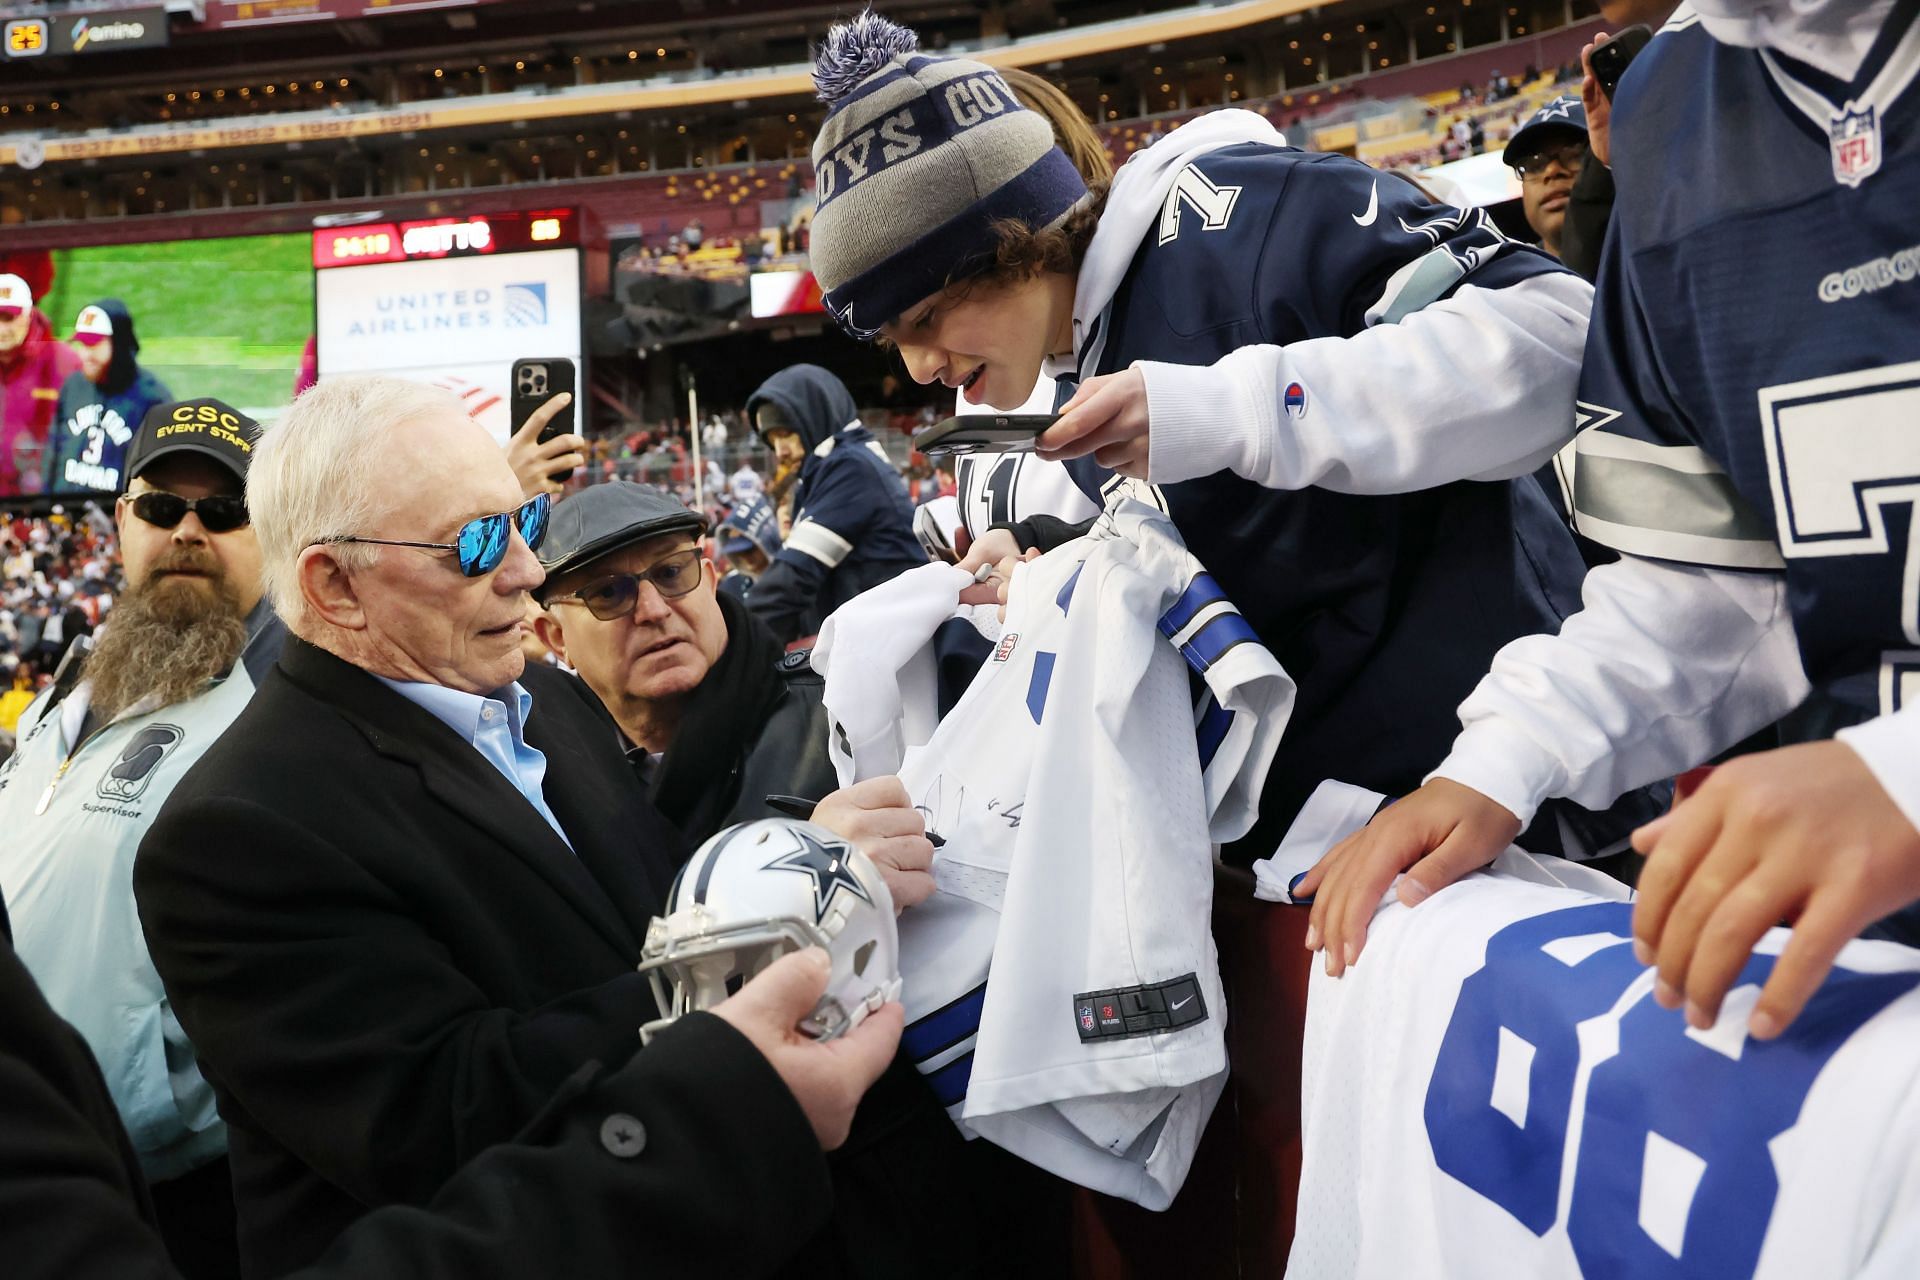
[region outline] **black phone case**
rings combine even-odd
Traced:
[[[1053,415],[1025,414],[984,414],[949,418],[914,437],[914,448],[933,456],[973,452],[1027,451],[1034,447],[1034,439],[1058,419]]]
[[[565,391],[575,398],[540,430],[539,441],[543,443],[557,436],[573,432],[578,399],[575,368],[570,357],[522,358],[515,361],[511,369],[509,407],[511,431],[516,434],[534,411],[554,395]],[[557,483],[563,483],[573,474],[571,468],[549,475]]]
[[[1632,61],[1653,37],[1653,31],[1644,24],[1636,24],[1625,29],[1594,51],[1591,58],[1594,74],[1605,96],[1611,101],[1619,81]]]

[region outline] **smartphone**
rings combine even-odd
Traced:
[[[578,400],[575,368],[571,358],[521,358],[513,363],[511,371],[510,413],[511,431],[517,433],[536,409],[561,392],[571,393],[574,398],[543,427],[537,439],[542,443],[575,430],[575,412]],[[549,474],[555,483],[564,483],[572,474],[572,468]]]
[[[983,452],[1031,451],[1035,446],[1035,439],[1058,420],[1055,414],[1015,414],[981,415],[952,417],[916,435],[913,442],[914,449],[931,456]]]
[[[1617,85],[1631,62],[1653,37],[1652,29],[1646,24],[1634,24],[1624,29],[1593,51],[1591,64],[1596,79],[1607,99],[1611,102]]]

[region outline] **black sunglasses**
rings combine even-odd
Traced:
[[[145,522],[162,529],[174,529],[190,511],[196,513],[202,525],[211,533],[223,533],[248,525],[249,517],[243,497],[232,495],[215,495],[191,499],[170,492],[154,490],[143,492],[132,497],[130,505],[135,515]]]
[[[651,583],[663,599],[678,598],[691,592],[702,580],[698,548],[689,548],[665,557],[642,572],[610,575],[589,583],[570,595],[554,597],[544,602],[549,605],[565,602],[580,603],[598,620],[608,621],[631,615],[638,602],[641,582]]]
[[[516,526],[530,550],[537,550],[543,542],[547,530],[551,499],[544,492],[514,510],[478,517],[464,523],[457,532],[455,541],[445,543],[384,539],[342,535],[323,539],[329,543],[358,543],[456,552],[461,573],[469,577],[478,577],[496,570],[505,557],[511,541],[510,529]]]
[[[1570,141],[1559,145],[1542,147],[1517,161],[1511,166],[1518,177],[1523,181],[1542,178],[1556,161],[1565,169],[1577,175],[1582,168],[1589,150],[1589,144],[1584,141]]]

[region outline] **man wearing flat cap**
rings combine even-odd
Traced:
[[[52,687],[22,715],[18,751],[0,770],[0,882],[14,926],[18,953],[57,1011],[77,1027],[96,1056],[154,1193],[158,1219],[178,1267],[191,1276],[237,1274],[225,1126],[146,950],[132,892],[132,866],[138,844],[178,782],[239,714],[278,652],[283,633],[262,599],[260,554],[241,493],[260,427],[217,399],[158,404],[147,413],[127,447],[128,486],[114,506],[128,587],[91,653],[77,643]]]
[[[714,569],[698,550],[707,522],[663,489],[617,481],[591,487],[558,504],[540,556],[549,576],[535,593],[546,610],[534,623],[547,645],[576,671],[609,712],[656,805],[696,844],[729,824],[778,814],[764,802],[770,794],[820,801],[813,819],[843,832],[864,832],[862,848],[886,876],[895,904],[909,909],[932,893],[931,846],[898,778],[873,778],[838,792],[826,747],[831,728],[806,651],[785,654],[770,630],[733,595],[716,590]],[[949,1276],[1055,1274],[1054,1258],[1026,1246],[1061,1214],[1057,1185],[988,1144],[963,1142],[909,1057],[901,1055],[872,1087],[854,1119],[848,1142],[833,1158],[836,1183],[843,1187],[913,1187],[911,1197],[841,1196],[833,1228],[798,1258],[792,1274]],[[955,1216],[997,1223],[997,1231],[945,1242],[935,1257],[924,1246]]]
[[[733,595],[717,591],[714,568],[699,553],[707,521],[662,489],[624,481],[591,487],[559,504],[540,556],[548,577],[534,595],[546,609],[535,625],[543,641],[585,681],[616,722],[629,757],[659,807],[695,845],[729,824],[779,814],[763,802],[768,794],[824,801],[816,818],[836,827],[876,820],[875,810],[891,810],[899,830],[870,831],[865,851],[882,867],[899,906],[917,903],[932,890],[925,868],[932,855],[896,778],[876,779],[832,795],[836,779],[827,751],[830,725],[821,699],[823,684],[802,652],[786,654],[770,630]]]

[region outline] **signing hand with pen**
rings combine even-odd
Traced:
[[[897,911],[917,904],[933,894],[935,884],[930,870],[934,848],[926,834],[924,818],[912,805],[905,787],[896,776],[871,778],[825,796],[814,809],[811,820],[845,838],[875,863],[889,886]]]

